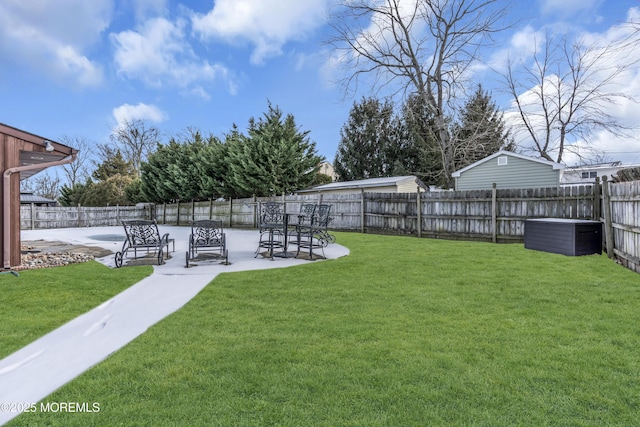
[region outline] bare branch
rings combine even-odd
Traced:
[[[508,63],[508,70],[504,77],[507,89],[513,99],[520,121],[517,126],[531,138],[533,148],[541,157],[561,163],[566,153],[579,154],[576,149],[585,145],[573,146],[578,141],[588,144],[597,132],[603,130],[614,136],[629,136],[628,132],[633,129],[612,114],[613,107],[623,102],[636,102],[633,98],[622,90],[623,76],[640,61],[640,56],[635,54],[640,43],[639,31],[635,31],[605,45],[582,38],[571,41],[563,37],[555,41],[549,33],[541,50],[533,52],[531,63]]]
[[[392,96],[402,95],[405,99],[415,94],[422,98],[425,105],[434,118],[444,174],[451,183],[451,174],[456,168],[454,152],[448,131],[446,115],[455,113],[457,94],[465,87],[468,68],[478,60],[478,49],[489,41],[492,34],[505,28],[499,24],[506,14],[506,9],[498,6],[499,0],[385,0],[378,2],[363,0],[354,0],[346,3],[333,17],[332,25],[336,35],[329,40],[347,73],[342,82],[345,96],[357,92],[363,83],[373,91],[390,90]]]
[[[155,126],[149,126],[142,120],[127,120],[118,127],[114,129],[110,139],[121,151],[126,161],[130,161],[138,178],[140,175],[140,166],[142,161],[146,159],[147,155],[152,152],[160,141],[160,132]]]
[[[76,158],[73,162],[62,166],[62,168],[67,179],[67,183],[69,187],[73,187],[75,184],[79,183],[89,177],[89,172],[88,168],[91,154],[96,144],[82,137],[75,137],[63,136],[60,141],[66,145],[74,148],[78,150]]]

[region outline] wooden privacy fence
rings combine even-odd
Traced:
[[[605,180],[602,186],[597,182],[592,185],[552,188],[507,190],[501,189],[415,193],[376,193],[358,192],[349,194],[327,195],[282,196],[267,198],[252,198],[221,201],[184,202],[172,204],[147,205],[140,207],[71,208],[23,206],[21,210],[21,227],[25,229],[119,225],[122,219],[156,218],[160,224],[187,225],[194,219],[218,219],[223,221],[226,227],[253,228],[257,223],[258,203],[264,201],[284,201],[288,212],[298,212],[302,203],[328,203],[332,205],[332,229],[367,233],[398,234],[423,237],[500,242],[523,242],[525,219],[542,218],[595,219],[604,221],[607,253],[635,271],[640,272],[640,181],[624,183],[609,183]]]
[[[521,242],[524,238],[524,221],[529,218],[547,217],[581,219],[599,218],[599,193],[594,185],[572,187],[514,190],[449,191],[420,193],[375,193],[361,192],[349,194],[327,195],[282,196],[267,198],[237,199],[221,202],[211,201],[156,205],[155,212],[159,224],[186,225],[192,220],[205,219],[221,219],[226,226],[251,228],[257,225],[257,204],[262,201],[284,201],[287,212],[298,212],[302,203],[327,203],[332,205],[330,228],[337,230],[357,231],[365,233],[401,234],[427,237],[505,242]]]
[[[607,241],[607,250],[609,257],[615,257],[620,263],[636,272],[640,272],[640,180],[631,182],[619,183],[607,185],[603,183],[603,204],[605,233],[611,236]],[[610,215],[610,220],[606,217]]]
[[[333,195],[300,195],[239,199],[220,201],[183,202],[171,204],[146,205],[138,207],[55,207],[21,206],[21,228],[28,229],[119,225],[123,219],[155,218],[160,224],[179,225],[189,225],[192,220],[207,219],[221,219],[226,227],[253,228],[257,225],[258,203],[266,201],[281,201],[285,203],[287,212],[298,212],[302,203],[327,203],[332,205],[331,229],[369,233],[400,234],[440,238],[482,240],[500,242],[524,241],[524,221],[528,218],[549,217],[583,219],[599,218],[599,195],[593,185],[573,187],[518,190],[496,190],[452,191],[417,193],[373,193],[363,192]]]
[[[32,204],[30,205],[22,205],[20,211],[21,229],[37,229],[60,228],[106,226],[120,225],[122,220],[135,219],[150,219],[152,214],[151,210],[152,205],[146,205],[141,207],[129,206],[94,207],[62,207],[36,206]]]

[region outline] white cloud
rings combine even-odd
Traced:
[[[135,16],[137,21],[140,22],[144,21],[150,17],[158,16],[162,16],[166,13],[167,9],[167,0],[133,0],[132,4],[134,8]]]
[[[510,44],[513,49],[519,52],[525,52],[529,54],[537,50],[541,44],[545,41],[545,35],[543,31],[536,31],[532,26],[528,25],[526,27],[516,33],[512,36]]]
[[[28,1],[18,0],[3,0],[0,4],[0,53],[5,58],[4,62],[16,62],[40,69],[48,76],[60,79],[72,79],[80,85],[96,85],[102,83],[103,77],[100,65],[90,60],[84,51],[98,41],[101,35],[110,23],[113,7],[113,0],[32,0]]]
[[[179,20],[174,23],[164,18],[155,18],[147,21],[136,31],[128,30],[111,36],[112,41],[116,48],[115,59],[118,73],[128,78],[141,80],[151,87],[176,86],[192,93],[200,93],[203,98],[209,97],[200,84],[204,82],[212,82],[218,79],[230,80],[231,76],[228,70],[222,64],[214,64],[198,59],[185,37],[184,28],[186,22]]]
[[[516,62],[523,61],[532,56],[533,52],[537,51],[546,38],[544,31],[536,30],[531,26],[527,25],[522,29],[514,33],[511,37],[508,44],[505,48],[498,50],[491,55],[487,63],[490,68],[504,74],[507,68],[508,61]]]
[[[589,105],[594,108],[587,114],[596,114],[599,109],[615,119],[620,124],[628,129],[624,134],[612,134],[601,128],[594,128],[586,135],[575,135],[570,138],[563,154],[563,162],[570,164],[578,162],[579,156],[591,156],[592,161],[599,155],[606,155],[609,161],[638,162],[640,158],[640,136],[637,119],[640,115],[640,79],[640,53],[638,35],[634,36],[637,41],[635,45],[630,43],[634,28],[625,24],[615,24],[601,33],[578,31],[573,27],[571,33],[565,32],[559,34],[571,40],[580,40],[584,46],[589,47],[589,54],[583,57],[583,66],[597,60],[597,65],[583,70],[586,80],[581,83],[578,99],[592,88],[600,85],[599,91],[610,95],[614,102],[610,102],[604,97],[593,98]],[[528,105],[528,115],[534,128],[542,129],[540,136],[544,134],[543,112],[536,98],[540,88],[532,84],[529,88],[523,85],[518,97],[524,105]],[[552,60],[548,65],[548,72],[568,73],[568,69],[561,57],[559,61]],[[505,113],[505,120],[515,124],[522,124],[519,116],[513,104],[511,109]],[[516,136],[518,144],[522,147],[531,146],[533,142],[526,132],[522,132]],[[639,22],[640,8],[630,8],[626,20]],[[551,140],[552,146],[557,143],[558,137],[557,130]],[[527,36],[520,38],[527,45]],[[549,75],[550,80],[558,76]],[[624,72],[616,73],[622,67]]]
[[[126,121],[141,120],[148,120],[157,123],[163,122],[168,119],[168,115],[157,107],[153,105],[151,105],[140,103],[136,105],[125,104],[122,105],[113,109],[112,114],[117,123],[117,127],[121,127]]]
[[[632,164],[636,165],[640,164],[640,135],[630,135],[627,137],[620,137],[614,138],[608,133],[604,131],[600,131],[595,133],[588,143],[582,140],[577,141],[571,145],[571,150],[563,158],[563,162],[570,166],[593,163],[598,163],[619,161],[626,165]]]
[[[280,55],[283,47],[289,41],[302,39],[311,32],[326,23],[326,11],[329,0],[217,0],[212,10],[205,15],[195,13],[192,18],[194,32],[201,36],[203,40],[219,39],[234,44],[240,41],[252,43],[254,50],[251,56],[251,62],[255,64],[262,64],[267,58]]]
[[[569,17],[582,12],[588,12],[596,10],[599,5],[602,4],[603,0],[543,0],[541,4],[541,11],[545,14],[552,14],[557,17],[559,15],[563,18]]]

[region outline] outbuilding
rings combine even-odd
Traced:
[[[543,159],[531,157],[509,151],[501,150],[453,173],[452,176],[455,180],[455,190],[472,190],[491,189],[494,183],[498,189],[511,189],[559,187],[564,165]]]
[[[398,193],[415,193],[419,188],[421,192],[427,189],[423,182],[415,176],[402,176],[373,178],[360,180],[328,183],[307,189],[297,191],[298,194],[347,194],[357,192]]]
[[[47,206],[53,207],[57,205],[57,201],[55,200],[40,196],[30,192],[21,192],[20,197],[20,201],[21,205]]]
[[[2,201],[0,212],[1,225],[0,230],[0,250],[3,260],[3,268],[7,269],[21,264],[20,234],[20,181],[29,177],[49,167],[71,163],[79,152],[75,149],[49,139],[0,123],[0,166],[2,173],[3,181],[0,187],[0,197]]]

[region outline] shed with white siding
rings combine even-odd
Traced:
[[[455,180],[455,190],[472,190],[491,189],[495,182],[497,189],[513,189],[534,188],[555,187],[559,186],[564,167],[562,164],[538,158],[531,157],[508,151],[501,150],[464,168],[455,172],[451,175]]]

